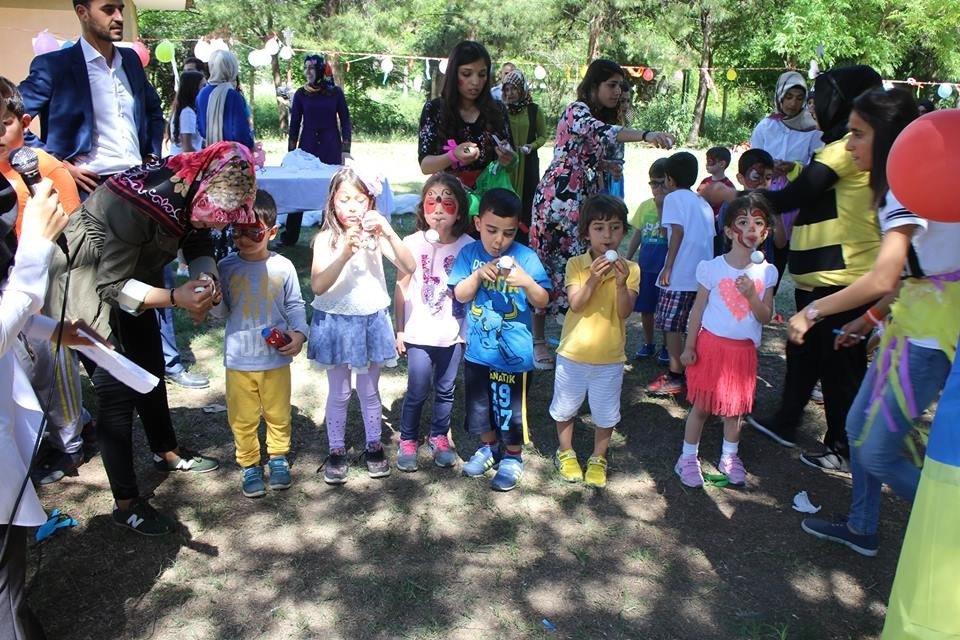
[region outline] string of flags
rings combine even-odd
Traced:
[[[226,41],[221,38],[182,39],[177,42],[194,42],[193,55],[205,63],[217,49],[229,50],[231,45],[250,48],[246,61],[254,68],[269,66],[274,56],[283,61],[290,61],[296,52],[311,54],[312,50],[294,48],[291,42],[285,42],[273,34],[259,49],[242,42]],[[414,61],[424,61],[424,80],[431,81],[430,66],[435,61],[440,74],[446,74],[447,59],[431,56],[364,52],[326,51],[328,58],[343,58],[344,70],[349,73],[351,64],[372,58],[378,62],[385,85],[389,76],[396,68],[395,59],[405,60],[408,72],[412,71]],[[171,64],[176,69],[174,40],[155,38],[144,38],[127,45],[136,51],[144,67],[149,64],[151,53],[145,42],[156,41],[153,54],[159,62]],[[519,60],[517,66],[533,66],[533,76],[539,81],[545,80],[550,74],[547,67],[562,68],[566,82],[572,82],[586,74],[587,65],[576,66],[568,64],[561,65]],[[910,77],[904,80],[890,79],[882,81],[887,90],[900,83],[912,87],[935,86],[938,97],[947,100],[955,91],[960,92],[960,83],[941,81],[923,81]],[[32,41],[35,56],[74,45],[72,40],[60,40],[44,28]],[[712,90],[716,89],[711,72],[722,72],[727,81],[735,83],[741,71],[784,71],[792,69],[781,67],[757,67],[721,68],[705,67],[697,70],[705,71]],[[657,77],[657,69],[642,65],[620,65],[631,78],[651,82]],[[819,73],[819,64],[814,58],[810,64],[807,75],[812,81]],[[422,87],[423,81],[418,73],[413,80],[416,91]],[[678,80],[682,79],[683,71],[677,71],[673,76]]]

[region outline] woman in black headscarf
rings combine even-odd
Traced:
[[[62,263],[50,295],[52,309],[67,295],[67,317],[84,319],[131,361],[163,380],[164,362],[156,313],[143,313],[148,309],[183,308],[198,322],[220,298],[210,229],[222,229],[232,223],[253,223],[254,169],[251,152],[239,142],[219,142],[196,153],[182,154],[139,166],[114,176],[94,191],[72,217],[65,232],[71,258],[69,291],[64,286],[68,266]],[[173,531],[173,524],[139,496],[132,454],[132,427],[134,410],[139,413],[158,471],[210,472],[219,466],[216,460],[188,451],[178,444],[169,412],[165,387],[162,383],[143,395],[126,386],[100,366],[91,375],[98,398],[97,438],[115,502],[114,521],[144,535],[161,535]],[[192,278],[178,288],[164,288],[162,270],[182,250],[190,268]]]
[[[796,309],[803,311],[815,325],[808,333],[802,346],[789,342],[786,347],[787,367],[781,404],[776,414],[768,418],[747,417],[750,424],[782,445],[792,447],[804,408],[817,381],[821,379],[827,425],[823,451],[802,454],[801,461],[811,466],[828,470],[849,472],[849,450],[845,427],[846,417],[866,371],[866,350],[864,342],[848,349],[834,350],[834,330],[862,315],[869,305],[825,318],[819,317],[815,301],[842,289],[870,271],[880,246],[880,233],[867,171],[858,170],[846,148],[847,124],[854,99],[867,90],[881,86],[881,76],[870,67],[862,65],[833,69],[817,77],[815,85],[815,113],[825,146],[816,152],[811,162],[796,179],[781,191],[764,193],[777,212],[799,209],[790,242],[789,268],[794,281]]]

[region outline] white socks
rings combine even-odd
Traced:
[[[733,455],[737,455],[738,452],[739,442],[729,442],[724,438],[722,446],[722,456]]]
[[[700,443],[690,444],[685,441],[683,442],[682,455],[685,456],[698,456],[699,444]]]

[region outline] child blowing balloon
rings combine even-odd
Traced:
[[[770,321],[772,315],[773,291],[777,278],[777,269],[765,261],[756,249],[766,238],[771,228],[772,212],[762,196],[752,193],[731,201],[725,221],[724,234],[732,245],[726,254],[710,260],[700,261],[696,271],[698,290],[690,317],[686,344],[681,357],[687,373],[688,400],[693,404],[687,418],[682,453],[674,467],[683,484],[692,487],[704,486],[698,453],[704,422],[711,414],[723,417],[724,437],[718,469],[728,476],[731,485],[744,485],[747,474],[738,455],[742,416],[751,410],[754,396],[757,365],[756,351],[761,339],[762,325]]]
[[[466,233],[469,222],[467,194],[457,177],[444,173],[436,173],[427,180],[423,188],[421,201],[416,208],[416,231],[402,240],[414,256],[415,268],[411,274],[398,278],[395,290],[395,309],[398,351],[406,354],[408,363],[408,384],[401,411],[401,432],[397,462],[397,469],[409,472],[418,471],[417,454],[419,446],[421,411],[432,389],[434,398],[428,444],[434,463],[440,467],[452,467],[458,459],[448,440],[456,378],[463,355],[465,314],[463,305],[455,302],[446,281],[460,249],[473,241]]]
[[[397,357],[395,338],[388,310],[390,303],[383,268],[383,256],[396,265],[401,274],[413,273],[415,265],[412,255],[383,216],[374,209],[375,199],[380,190],[380,180],[363,177],[352,167],[342,167],[332,177],[322,229],[315,238],[311,280],[314,313],[310,330],[308,356],[316,366],[326,370],[329,388],[325,415],[330,451],[323,478],[329,485],[346,483],[349,464],[345,444],[347,408],[351,395],[351,373],[355,374],[366,438],[365,454],[369,477],[380,478],[390,474],[381,442],[381,402],[378,387],[380,366],[395,366]]]

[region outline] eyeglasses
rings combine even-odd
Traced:
[[[255,242],[260,242],[272,228],[270,229],[265,228],[258,224],[234,224],[233,228],[235,236],[240,237],[245,237]]]
[[[652,180],[648,183],[651,189],[661,188],[665,188],[665,180]]]

